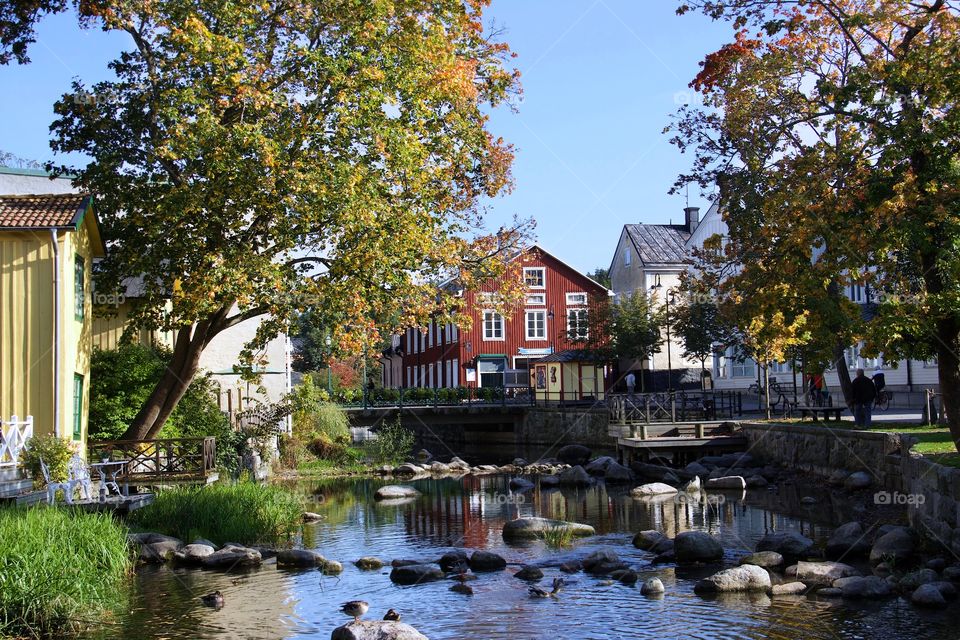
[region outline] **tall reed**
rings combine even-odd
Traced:
[[[171,535],[188,542],[198,537],[206,538],[218,544],[229,542],[244,544],[258,543],[279,544],[289,542],[302,523],[303,499],[298,495],[280,486],[261,484],[248,480],[242,480],[233,484],[224,482],[201,487],[181,487],[160,491],[152,504],[131,513],[131,524],[142,529]]]
[[[71,631],[97,622],[105,612],[122,604],[125,592],[124,585],[131,569],[125,529],[106,514],[89,514],[82,511],[41,506],[32,508],[0,508],[0,636],[44,636]]]

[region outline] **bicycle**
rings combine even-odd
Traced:
[[[889,407],[890,402],[893,396],[893,392],[883,389],[877,394],[874,404],[874,408],[886,411]]]

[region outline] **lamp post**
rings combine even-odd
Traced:
[[[327,386],[328,394],[332,400],[332,374],[331,370],[332,340],[328,332],[325,338],[325,342],[327,353],[327,374],[328,382]]]
[[[668,381],[668,391],[672,392],[672,367],[670,321],[670,304],[675,301],[675,290],[669,289],[665,292],[666,328],[667,359]],[[663,286],[657,273],[655,282],[651,287],[652,292],[658,290]]]
[[[550,347],[551,355],[554,351],[554,335],[551,329],[555,316],[552,305],[547,314],[547,330],[550,336]]]

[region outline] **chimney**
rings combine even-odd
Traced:
[[[699,207],[691,207],[689,206],[684,209],[685,213],[686,229],[687,227],[688,232],[693,233],[698,226],[700,221],[699,214]]]

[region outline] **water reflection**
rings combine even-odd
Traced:
[[[709,531],[721,539],[731,561],[768,531],[793,529],[822,540],[836,523],[851,516],[828,495],[817,508],[803,507],[798,500],[810,491],[796,486],[740,496],[726,493],[721,500],[634,500],[626,487],[593,487],[585,489],[545,489],[536,484],[529,492],[511,492],[507,476],[484,476],[459,479],[426,479],[413,482],[423,496],[400,504],[377,503],[372,497],[383,481],[368,479],[335,479],[296,484],[325,520],[305,527],[302,543],[346,565],[340,577],[326,577],[315,571],[281,571],[271,564],[246,574],[149,568],[138,571],[129,609],[118,616],[115,623],[89,633],[96,638],[329,638],[332,629],[347,619],[336,611],[340,602],[361,597],[371,603],[370,618],[379,618],[390,607],[433,639],[606,638],[953,638],[960,619],[956,612],[924,613],[901,601],[852,606],[803,598],[773,599],[755,595],[703,598],[692,593],[692,583],[715,569],[651,565],[651,556],[632,547],[631,534],[643,529],[658,529],[672,536],[689,529]],[[523,582],[512,577],[512,571],[482,575],[472,585],[476,594],[469,598],[449,591],[450,581],[407,587],[392,585],[388,570],[361,572],[350,563],[361,556],[433,560],[451,548],[487,548],[503,554],[509,561],[535,563],[544,567],[546,584],[558,573],[558,564],[604,546],[613,548],[645,578],[657,575],[668,590],[662,599],[641,597],[638,588],[614,584],[582,574],[574,575],[559,599],[530,599]],[[529,515],[571,520],[592,524],[599,534],[561,552],[550,550],[541,542],[506,545],[500,533],[506,520]],[[219,612],[201,605],[199,595],[218,589],[224,593],[227,605]]]

